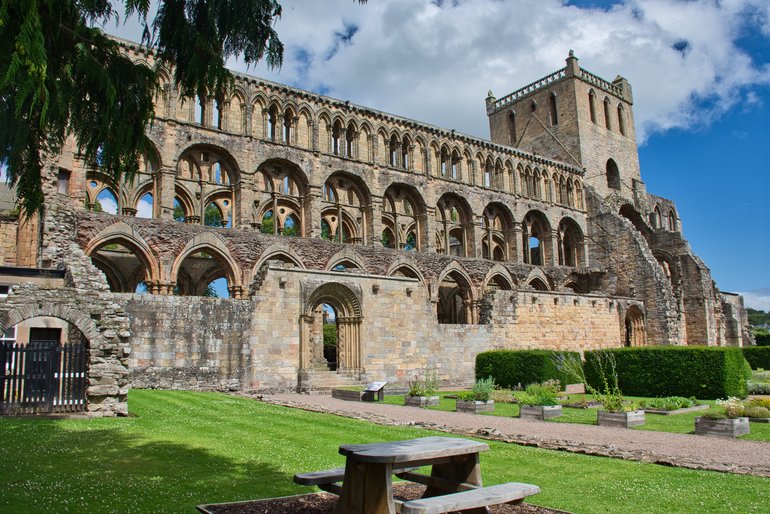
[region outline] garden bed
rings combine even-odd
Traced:
[[[292,496],[240,502],[202,505],[198,506],[198,510],[205,514],[334,514],[338,496],[322,492]],[[492,514],[564,514],[565,512],[523,503],[518,505],[497,505],[490,508]],[[395,498],[406,501],[419,498],[426,487],[417,484],[397,483],[393,485]]]
[[[703,405],[697,405],[690,407],[683,408],[671,410],[667,410],[646,408],[642,409],[648,414],[665,415],[675,415],[704,410],[708,410],[710,406],[705,404]]]

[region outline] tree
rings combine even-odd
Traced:
[[[124,18],[137,16],[144,28],[142,43],[153,50],[156,60],[153,66],[132,61],[122,52],[120,44],[97,27],[118,20],[117,0],[4,0],[0,6],[0,165],[6,165],[9,185],[15,186],[22,209],[28,214],[42,210],[43,196],[41,178],[44,163],[59,153],[67,137],[73,136],[78,150],[88,164],[97,164],[118,183],[133,176],[139,170],[140,156],[151,149],[145,131],[153,117],[153,96],[159,84],[159,72],[164,68],[173,70],[174,83],[182,95],[222,99],[232,84],[232,76],[225,66],[227,58],[238,55],[249,65],[264,59],[270,67],[281,66],[284,49],[273,26],[276,19],[282,15],[278,0],[159,0],[155,17],[149,18],[150,0],[125,0]]]

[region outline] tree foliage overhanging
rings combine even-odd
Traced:
[[[159,0],[157,13],[150,17],[150,0],[124,0],[124,18],[137,17],[143,25],[142,43],[153,50],[157,61],[153,65],[133,62],[121,50],[119,42],[105,34],[99,27],[120,21],[116,0],[3,0],[0,6],[0,165],[5,166],[9,185],[16,186],[20,207],[29,214],[42,209],[41,171],[46,162],[60,152],[67,137],[73,135],[79,152],[88,164],[97,164],[117,182],[131,178],[139,167],[140,156],[151,149],[145,130],[153,118],[153,97],[158,87],[160,68],[172,69],[174,81],[182,95],[221,98],[232,84],[232,76],[225,66],[227,58],[238,55],[248,65],[264,59],[270,67],[281,66],[283,49],[273,25],[282,12],[278,0]]]

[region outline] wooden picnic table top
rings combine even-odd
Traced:
[[[415,461],[423,461],[437,458],[471,454],[490,450],[487,444],[466,439],[436,436],[416,439],[381,443],[350,445],[340,446],[339,453],[360,462],[377,463],[399,463]]]

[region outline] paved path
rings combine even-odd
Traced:
[[[365,420],[388,425],[414,425],[458,434],[469,435],[545,448],[649,462],[698,469],[705,469],[770,477],[770,443],[618,428],[601,427],[592,425],[529,421],[513,418],[431,410],[366,402],[353,402],[335,399],[329,395],[278,394],[264,396],[263,400],[271,403]]]

